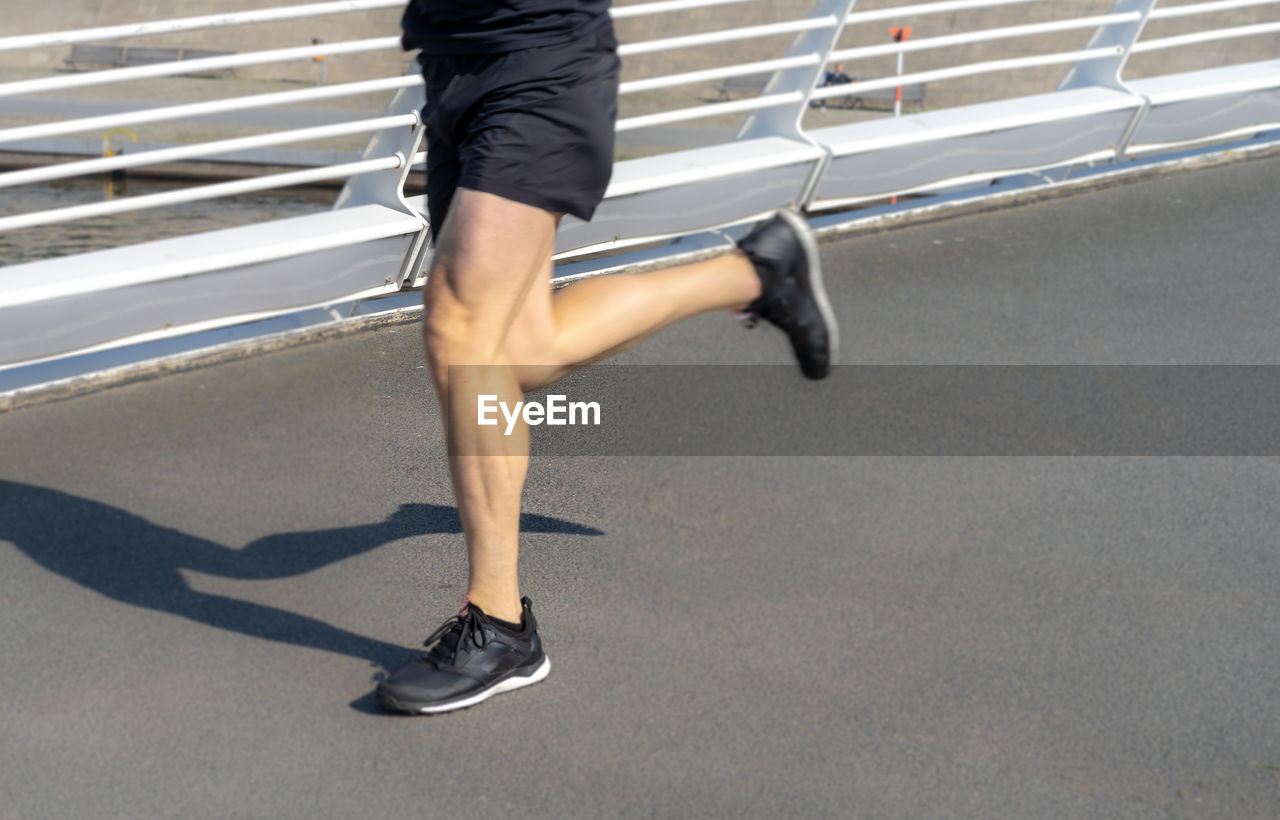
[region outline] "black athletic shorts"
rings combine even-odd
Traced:
[[[427,180],[428,210],[433,232],[438,237],[454,193],[459,186],[496,195],[553,212],[564,212],[588,221],[602,199],[612,172],[619,64],[612,24],[607,18],[595,31],[568,43],[495,54],[422,54],[426,88]]]

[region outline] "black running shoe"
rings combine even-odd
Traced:
[[[428,652],[378,685],[376,695],[381,706],[390,711],[414,714],[433,714],[471,707],[493,696],[541,681],[549,673],[550,663],[543,651],[532,612],[530,598],[522,598],[522,628],[517,634],[501,626],[474,604],[468,604],[465,614],[460,614],[447,622],[426,641]]]
[[[754,265],[762,283],[761,296],[747,307],[748,317],[759,317],[779,327],[787,336],[804,375],[811,379],[821,379],[827,376],[838,349],[838,328],[823,285],[816,242],[807,224],[799,215],[789,210],[783,210],[757,226],[737,244]]]

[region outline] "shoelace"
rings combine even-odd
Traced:
[[[428,648],[427,657],[438,661],[443,659],[443,654],[436,651],[442,647],[449,652],[448,664],[454,665],[458,653],[469,637],[474,647],[483,648],[489,643],[489,636],[485,631],[479,615],[474,608],[468,608],[466,614],[460,614],[444,624],[423,643]],[[456,630],[457,636],[451,646],[446,639],[450,634]]]

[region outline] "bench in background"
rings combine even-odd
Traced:
[[[863,92],[844,99],[849,100],[851,108],[867,108],[866,102],[886,103],[891,107],[895,99],[896,88],[891,87]],[[902,92],[901,100],[904,104],[912,104],[918,110],[922,108],[925,96],[926,83],[912,83],[901,86]]]
[[[892,107],[895,97],[895,88],[891,87],[862,92],[854,95],[816,100],[811,103],[811,107],[837,107],[847,109]],[[902,103],[912,104],[916,110],[923,109],[926,86],[925,82],[902,85]],[[868,107],[868,102],[876,104]]]

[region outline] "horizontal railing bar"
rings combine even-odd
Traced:
[[[1140,79],[1134,92],[1145,97],[1153,107],[1213,97],[1222,97],[1252,93],[1276,88],[1278,76],[1272,65],[1273,61],[1260,63],[1230,66],[1237,71],[1229,71],[1227,77],[1213,78],[1214,70],[1209,69],[1210,77],[1201,83],[1179,83],[1175,88],[1151,89]],[[1247,68],[1262,68],[1265,70],[1242,73],[1237,70]]]
[[[664,0],[657,2],[631,5],[611,8],[610,13],[614,19],[625,19],[656,14],[748,2],[757,2],[757,0]]]
[[[1049,23],[1030,23],[1025,26],[1011,26],[1004,28],[989,28],[984,31],[966,32],[961,35],[950,35],[898,42],[893,42],[877,46],[867,46],[831,52],[827,59],[831,63],[840,60],[860,60],[912,51],[926,51],[930,49],[944,49],[948,46],[961,46],[976,42],[987,42],[993,40],[1005,40],[1012,37],[1025,37],[1082,28],[1096,28],[1102,26],[1114,26],[1121,23],[1134,23],[1143,18],[1141,13],[1135,12],[1126,12],[1122,14],[1101,14],[1096,17],[1085,17],[1066,20],[1055,20]]]
[[[830,28],[835,28],[839,22],[832,14],[821,17],[754,26],[620,45],[617,52],[621,56],[627,56],[749,39]]]
[[[746,174],[798,163],[810,163],[820,158],[823,152],[820,147],[797,141],[789,141],[789,146],[777,146],[766,154],[756,154],[719,163],[685,164],[641,177],[635,176],[625,179],[615,179],[609,185],[604,198],[610,199],[648,191],[656,191],[693,183]]]
[[[1169,142],[1142,143],[1134,142],[1129,144],[1126,149],[1129,153],[1148,153],[1159,152],[1200,143],[1233,140],[1264,132],[1280,129],[1280,121],[1272,121],[1251,124],[1230,130],[1209,135],[1200,136]]]
[[[1169,19],[1263,5],[1276,4],[1279,0],[1213,0],[1215,1],[1180,6],[1162,7],[1157,7],[1148,14],[1148,20]]]
[[[833,155],[842,156],[857,153],[862,154],[924,143],[946,141],[973,135],[976,131],[984,133],[1015,130],[1055,120],[1065,120],[1123,111],[1133,111],[1140,104],[1138,98],[1122,94],[1113,94],[1106,97],[1067,102],[1049,110],[1015,110],[1011,107],[1002,108],[1001,113],[984,116],[980,119],[956,121],[950,124],[895,132],[887,131],[875,136],[864,136],[849,142],[842,141],[832,148]]]
[[[852,12],[846,19],[846,25],[855,25],[864,23],[898,19],[964,10],[1034,2],[1040,2],[1040,0],[946,0],[942,2],[928,3],[909,6],[902,6],[863,12]]]
[[[398,154],[392,156],[297,171],[288,172],[152,194],[35,212],[0,218],[0,232],[113,214],[161,207],[341,178],[402,167],[403,157]]]
[[[801,102],[805,98],[802,91],[789,92],[736,101],[710,104],[692,108],[680,109],[618,120],[615,131],[620,132],[658,125],[687,121],[725,114],[739,113]]]
[[[1280,32],[1280,21],[1200,32],[1137,42],[1131,49],[1131,53],[1143,53],[1205,42],[1227,39],[1231,39]]]
[[[422,85],[424,80],[420,74],[405,74],[397,77],[297,90],[138,110],[73,120],[18,127],[0,130],[0,144],[13,141],[48,137],[87,131],[105,130],[147,122],[154,122],[281,105],[406,88]]]
[[[828,58],[829,62],[863,59],[874,57],[984,42],[1026,36],[1135,22],[1141,20],[1141,13],[1136,11],[1090,17],[1023,25],[921,39],[912,41],[846,49],[832,52]]]
[[[637,80],[621,83],[618,91],[619,95],[646,91],[655,89],[730,78],[818,64],[821,59],[817,53],[731,66]]]
[[[851,96],[862,92],[889,88],[916,83],[931,82],[985,73],[1108,58],[1120,55],[1123,50],[1120,46],[1106,47],[1028,57],[1003,59],[947,68],[892,76],[879,79],[831,86],[815,89],[811,94],[811,99],[823,99],[841,96]]]
[[[65,45],[98,40],[110,40],[134,37],[284,20],[404,6],[406,0],[341,0],[337,2],[317,3],[268,9],[234,12],[185,18],[119,25],[41,34],[15,36],[0,38],[0,53],[8,51]]]
[[[419,124],[419,114],[412,113],[259,135],[206,142],[87,160],[60,163],[52,165],[9,172],[0,174],[0,188],[75,177],[228,153],[282,144],[378,131]]]
[[[389,49],[400,49],[400,37],[384,37],[319,45],[241,53],[231,55],[166,62],[0,84],[0,97],[10,96],[177,75],[310,58]]]
[[[996,169],[959,175],[904,188],[892,189],[872,194],[826,199],[820,199],[813,203],[814,207],[823,210],[832,210],[872,201],[886,199],[892,196],[900,196],[942,190],[949,187],[970,184],[1002,177],[1008,177],[1042,171],[1044,166],[1032,166]],[[1063,160],[1062,164],[1081,164],[1111,160],[1115,158],[1115,149],[1103,149]]]

